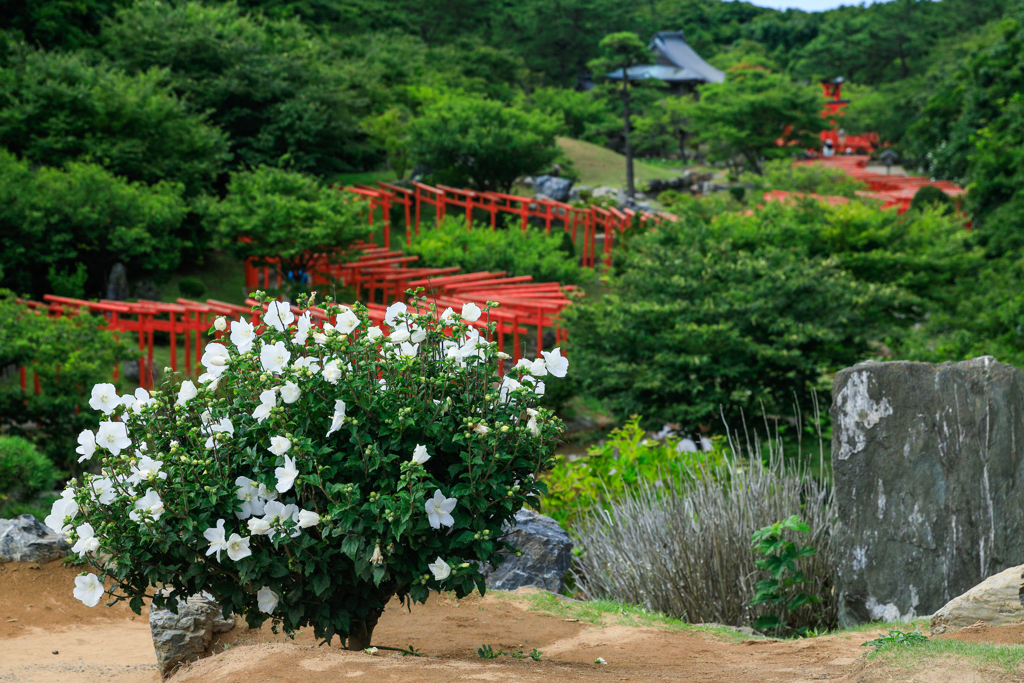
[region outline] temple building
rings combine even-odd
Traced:
[[[633,66],[628,71],[629,80],[655,79],[667,83],[672,93],[678,95],[693,93],[700,84],[707,83],[722,83],[725,79],[725,73],[709,64],[688,45],[682,31],[656,33],[648,47],[653,57],[653,64]],[[607,74],[607,79],[622,80],[622,68]]]

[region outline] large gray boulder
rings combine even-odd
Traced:
[[[568,200],[573,183],[571,180],[555,176],[547,175],[540,175],[534,181],[534,190],[536,193],[557,201],[564,202]]]
[[[505,529],[506,539],[519,549],[520,556],[508,556],[498,569],[494,570],[485,564],[484,573],[487,578],[486,584],[489,589],[510,591],[523,587],[534,587],[560,594],[565,590],[564,578],[570,566],[573,545],[568,535],[555,520],[532,511],[523,509],[516,513],[515,525]]]
[[[831,412],[833,426],[832,459],[839,524],[837,528],[839,617],[842,627],[877,619],[906,620],[931,613],[996,572],[1024,561],[1024,372],[987,356],[957,363],[867,362],[841,371],[835,376]]]
[[[35,562],[41,564],[64,557],[71,547],[64,538],[48,528],[31,515],[25,514],[13,519],[0,519],[0,563],[9,562]]]
[[[1021,582],[1023,566],[1016,566],[988,578],[962,595],[955,598],[942,607],[931,617],[930,626],[932,634],[939,634],[968,627],[980,622],[990,625],[996,625],[1021,621],[1024,617],[1024,610],[1020,598]]]
[[[235,625],[234,617],[224,619],[221,606],[208,595],[199,594],[191,596],[186,602],[179,602],[176,615],[166,608],[151,607],[149,614],[150,624],[158,665],[163,676],[168,678],[179,666],[189,663],[205,656],[214,634],[230,631]]]

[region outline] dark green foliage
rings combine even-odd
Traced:
[[[30,311],[16,300],[12,292],[0,289],[0,367],[26,367],[29,373],[27,393],[22,391],[16,379],[0,384],[0,423],[11,433],[29,438],[57,466],[77,474],[81,466],[77,463],[76,440],[81,429],[96,429],[98,418],[88,405],[91,389],[98,382],[109,382],[115,364],[136,356],[123,342],[115,341],[114,334],[101,329],[105,322],[102,318],[89,315],[55,318],[47,318]],[[33,391],[32,373],[39,379],[40,395]]]
[[[94,46],[103,20],[113,15],[116,9],[130,4],[130,0],[0,0],[0,29],[17,33],[32,45],[47,49],[72,49]]]
[[[193,114],[165,85],[168,74],[158,69],[130,76],[83,53],[67,53],[27,50],[18,54],[0,73],[0,145],[37,165],[60,166],[72,160],[93,162],[126,179],[153,184],[160,181],[181,182],[190,196],[209,189],[227,158],[228,141],[223,133],[208,124],[202,111]]]
[[[488,271],[492,272],[503,271],[510,275],[531,275],[534,282],[558,282],[564,284],[578,284],[585,277],[575,258],[565,250],[566,242],[559,224],[554,224],[551,236],[531,227],[524,233],[518,226],[493,230],[488,225],[476,224],[471,232],[466,230],[464,218],[449,216],[438,227],[424,229],[405,250],[420,257],[419,265],[430,267],[460,266],[463,272]]]
[[[412,120],[408,126],[412,155],[421,163],[434,170],[434,181],[457,187],[469,187],[478,190],[508,192],[516,178],[546,170],[560,154],[554,139],[560,125],[558,120],[539,111],[529,112],[494,101],[474,97],[449,96],[424,108],[422,115]]]
[[[794,623],[792,619],[793,613],[805,606],[821,603],[821,598],[804,592],[812,582],[804,576],[799,566],[802,559],[812,557],[816,551],[812,546],[799,546],[786,538],[786,532],[810,533],[810,526],[800,520],[798,516],[794,515],[786,519],[760,529],[752,535],[753,550],[764,557],[756,561],[756,566],[771,575],[755,584],[756,594],[749,604],[753,606],[768,604],[773,612],[759,617],[753,622],[753,628],[773,631],[777,635],[795,635],[806,636],[809,628],[819,625]]]
[[[0,436],[0,518],[5,516],[5,509],[9,504],[29,502],[42,493],[52,491],[60,474],[49,459],[42,455],[30,441],[17,436]]]
[[[119,261],[126,265],[130,279],[166,277],[178,264],[184,241],[178,232],[187,212],[181,185],[161,181],[152,186],[129,182],[96,165],[72,162],[64,169],[43,167],[35,170],[6,151],[0,150],[0,267],[3,271],[1,285],[37,298],[60,287],[79,287],[89,296],[98,296],[104,291],[106,278],[112,266]],[[81,264],[86,266],[87,278],[81,282]]]
[[[597,143],[602,143],[621,128],[621,123],[605,100],[599,97],[593,92],[580,92],[568,89],[548,87],[535,90],[520,101],[519,106],[528,111],[540,111],[549,115],[562,118],[565,125],[561,132],[569,137]]]
[[[357,124],[369,107],[355,85],[362,77],[351,65],[337,59],[323,42],[313,36],[297,20],[279,21],[264,18],[258,14],[245,15],[233,4],[207,6],[192,2],[177,4],[143,0],[119,12],[102,32],[103,50],[117,66],[135,75],[155,68],[167,68],[166,82],[196,113],[204,113],[229,136],[234,166],[274,164],[284,157],[291,169],[323,175],[360,168],[375,156],[365,143]]]
[[[876,651],[906,647],[922,644],[928,640],[915,625],[915,629],[913,632],[896,629],[891,630],[886,634],[879,634],[878,638],[863,643],[862,646],[869,647],[875,647]]]
[[[208,289],[205,284],[201,279],[194,277],[184,277],[179,280],[178,284],[178,288],[182,296],[194,299],[201,299]]]
[[[920,211],[930,207],[936,207],[945,212],[949,212],[953,210],[953,200],[944,192],[940,189],[934,186],[922,186],[915,194],[911,202],[910,209]]]

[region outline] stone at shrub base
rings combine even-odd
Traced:
[[[533,183],[535,192],[539,194],[557,201],[567,201],[573,184],[571,180],[559,177],[547,175],[543,175],[536,178]]]
[[[873,620],[907,620],[934,613],[951,600],[1005,567],[1024,564],[1024,378],[1024,372],[989,356],[956,363],[866,362],[843,370],[835,376],[831,413],[833,426],[832,459],[839,525],[834,540],[838,551],[837,584],[840,625],[844,627]]]
[[[512,591],[522,587],[534,587],[560,594],[565,590],[564,577],[570,566],[573,545],[568,535],[555,520],[526,509],[517,512],[515,527],[504,529],[507,540],[520,550],[522,556],[509,555],[498,569],[494,570],[486,565],[483,571],[488,589]]]
[[[951,600],[931,617],[930,626],[933,635],[968,627],[978,622],[993,625],[1019,621],[1024,618],[1024,607],[1021,603],[1020,595],[1023,566],[1016,566],[990,577],[965,593]]]
[[[13,519],[0,519],[0,563],[9,562],[35,562],[41,564],[64,557],[71,547],[66,541],[29,514],[25,514]]]
[[[179,603],[177,616],[165,608],[151,607],[149,615],[150,625],[159,668],[165,678],[169,676],[180,666],[204,657],[214,634],[230,631],[235,625],[234,617],[224,620],[221,606],[215,601],[203,595],[192,595],[185,603]]]

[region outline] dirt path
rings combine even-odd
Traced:
[[[865,669],[862,662],[864,633],[849,633],[795,641],[732,638],[694,630],[673,630],[617,624],[610,616],[595,624],[531,610],[528,596],[491,594],[458,601],[439,595],[410,613],[397,607],[387,610],[374,635],[376,644],[416,648],[424,657],[406,657],[382,650],[373,655],[317,646],[310,631],[301,632],[293,642],[266,629],[250,630],[242,626],[214,641],[214,655],[177,673],[172,683],[314,683],[352,679],[384,683],[415,680],[424,683],[451,683],[455,681],[501,681],[505,683],[539,683],[569,681],[661,681],[791,683],[830,680],[864,683],[884,679]],[[0,683],[99,683],[154,683],[159,681],[146,614],[135,616],[125,606],[86,608],[70,595],[76,570],[54,562],[35,570],[24,564],[0,565]],[[482,644],[511,652],[541,650],[541,661],[504,656],[486,661],[475,654]],[[999,637],[1020,638],[1020,632]],[[599,656],[608,663],[594,663]]]

